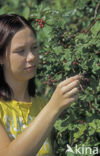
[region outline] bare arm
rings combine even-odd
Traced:
[[[18,136],[15,140],[11,141],[10,140],[1,125],[0,128],[0,156],[32,156],[30,155],[35,156],[44,142],[49,133],[53,127],[54,124],[58,117],[65,108],[67,108],[68,105],[73,102],[77,99],[78,86],[80,78],[80,76],[77,76],[70,78],[61,82],[57,87],[49,102],[47,104],[41,111],[35,119],[36,120],[32,121],[28,128],[26,128],[24,132]]]

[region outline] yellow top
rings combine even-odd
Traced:
[[[31,98],[31,102],[21,102],[14,100],[8,102],[4,101],[0,101],[0,120],[1,122],[8,134],[11,139],[12,140],[16,138],[29,124],[37,115],[39,113],[46,103],[44,102],[43,98],[37,96],[33,98]],[[51,144],[50,137],[48,136],[45,141],[41,148],[37,154],[36,156],[52,156],[52,149]],[[44,121],[43,124],[45,124]]]

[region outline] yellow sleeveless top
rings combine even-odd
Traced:
[[[39,113],[46,103],[46,100],[44,103],[44,99],[38,96],[31,98],[31,102],[21,102],[14,100],[8,102],[4,101],[0,101],[0,120],[1,122],[8,134],[11,139],[12,140],[16,138],[19,134],[23,132],[23,131],[29,124],[37,115]],[[52,156],[52,148],[51,144],[50,137],[48,136],[36,156]],[[43,124],[45,124],[44,121]]]

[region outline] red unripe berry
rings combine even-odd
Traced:
[[[38,22],[39,25],[43,24],[41,23],[43,22]]]
[[[47,84],[47,82],[43,82],[43,84]]]
[[[53,84],[50,82],[48,82],[48,86],[52,86]]]
[[[42,24],[41,23],[40,28],[43,28],[45,26]]]
[[[48,80],[49,79],[52,77],[48,76]]]
[[[40,19],[35,19],[36,22],[40,21],[38,20]]]
[[[38,22],[40,23],[38,24],[42,24],[42,20],[40,18]]]
[[[72,44],[70,44],[69,47],[72,47]]]
[[[78,62],[72,62],[73,65],[78,65]]]
[[[54,82],[54,83],[58,81],[55,79],[51,81]]]
[[[46,23],[43,19],[42,22],[44,25]]]
[[[40,22],[42,22],[42,19],[40,19]]]

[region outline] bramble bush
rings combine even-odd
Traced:
[[[59,118],[56,122],[54,126],[54,134],[55,134],[53,138],[55,155],[60,156],[73,156],[73,154],[66,152],[68,143],[74,150],[76,143],[80,147],[84,144],[85,146],[90,147],[98,147],[100,153],[100,4],[99,0],[77,0],[65,0],[62,2],[61,0],[55,1],[53,0],[48,2],[48,0],[35,1],[29,0],[30,1],[25,0],[17,1],[9,0],[5,7],[3,1],[1,5],[0,14],[5,13],[17,13],[29,19],[32,25],[37,31],[37,37],[39,44],[39,54],[40,60],[37,72],[36,78],[37,90],[37,94],[42,95],[49,100],[56,87],[58,83],[65,79],[77,74],[81,74],[85,75],[80,85],[79,99],[75,102],[62,113]],[[11,8],[13,4],[13,9]],[[89,153],[86,155],[89,156]]]

